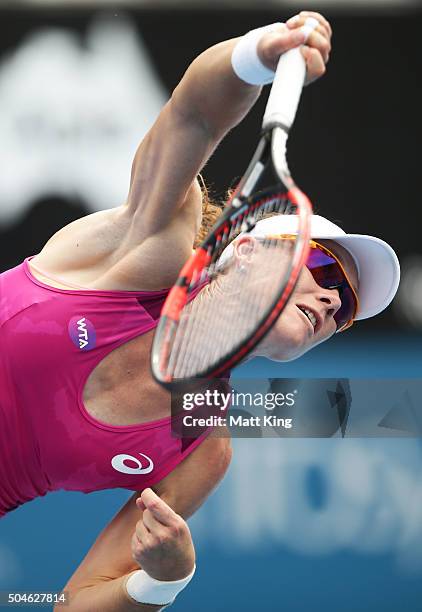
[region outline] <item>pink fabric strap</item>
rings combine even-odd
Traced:
[[[32,262],[32,258],[29,258],[30,266],[36,271],[41,274],[46,278],[50,280],[52,280],[64,285],[77,289],[82,289],[89,290],[89,288],[84,286],[77,285],[63,280],[59,277],[51,274],[52,273],[47,273],[43,270],[41,269]]]

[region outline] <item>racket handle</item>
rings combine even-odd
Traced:
[[[285,128],[289,130],[293,123],[295,118],[306,76],[306,64],[301,52],[301,48],[296,48],[286,52],[280,57],[264,115],[262,126],[264,130],[280,124]]]

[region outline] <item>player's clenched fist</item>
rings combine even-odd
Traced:
[[[138,508],[143,511],[142,518],[138,521],[132,540],[132,553],[134,558],[148,575],[156,580],[167,581],[179,580],[189,575],[193,570],[195,563],[195,552],[189,528],[183,518],[177,514],[159,497],[150,489],[146,489],[136,501]]]
[[[329,59],[331,48],[332,29],[328,21],[319,13],[304,11],[289,19],[285,24],[281,23],[275,26],[273,30],[264,34],[259,42],[257,49],[258,55],[263,64],[274,71],[281,54],[300,45],[303,45],[302,52],[307,64],[307,73],[306,84],[314,81],[325,73],[325,66]],[[312,28],[307,26],[308,22],[315,24]]]

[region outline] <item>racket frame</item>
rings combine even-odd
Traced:
[[[199,378],[214,378],[222,375],[240,362],[264,337],[272,328],[283,310],[295,287],[302,267],[308,257],[310,233],[309,218],[313,208],[306,195],[297,188],[291,176],[286,159],[287,128],[282,125],[274,125],[265,129],[246,171],[238,185],[228,207],[218,219],[209,234],[184,265],[174,286],[171,290],[162,311],[160,320],[153,340],[151,366],[154,379],[163,386],[170,389],[182,383],[187,383]],[[251,337],[233,348],[231,352],[211,367],[191,378],[175,379],[162,377],[163,360],[158,357],[167,357],[165,350],[159,350],[160,333],[167,326],[177,324],[182,309],[187,304],[189,292],[188,288],[195,276],[199,276],[205,267],[211,263],[210,248],[213,249],[218,239],[232,218],[248,214],[254,207],[254,198],[251,204],[251,194],[271,161],[275,174],[286,189],[286,206],[297,205],[299,210],[298,221],[298,238],[294,254],[281,284],[284,288],[282,293],[271,305],[263,316],[265,320]],[[244,231],[248,232],[254,227],[255,223],[249,225],[246,220]],[[260,196],[258,202],[263,202]]]
[[[305,194],[295,185],[288,167],[286,150],[289,131],[294,119],[304,83],[306,68],[300,49],[292,49],[280,58],[273,86],[271,90],[264,116],[262,133],[257,148],[226,209],[218,219],[209,234],[184,265],[174,286],[170,291],[161,313],[161,317],[155,333],[151,354],[151,367],[153,376],[157,382],[166,388],[171,389],[199,378],[211,378],[223,375],[241,361],[264,337],[272,328],[280,315],[292,293],[309,252],[311,203]],[[286,206],[296,205],[298,209],[298,238],[296,242],[294,255],[284,276],[282,294],[274,300],[264,316],[265,319],[247,341],[243,341],[211,367],[191,378],[176,379],[162,375],[162,367],[170,349],[170,339],[167,343],[167,347],[161,347],[161,336],[167,327],[172,327],[172,333],[174,337],[181,312],[188,301],[189,287],[211,262],[213,258],[210,254],[232,218],[245,214],[245,222],[241,229],[242,233],[250,231],[256,223],[247,223],[247,211],[252,212],[263,200],[251,197],[269,162],[279,182],[286,188]]]

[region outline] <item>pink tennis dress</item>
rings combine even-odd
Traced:
[[[27,260],[0,275],[0,516],[34,498],[59,489],[89,492],[103,489],[120,488],[138,491],[156,483],[169,473],[204,440],[209,431],[194,439],[177,439],[171,433],[171,417],[140,425],[114,426],[97,421],[89,415],[82,401],[83,388],[90,373],[105,356],[119,346],[155,327],[168,290],[146,292],[122,291],[67,290],[51,287],[37,280],[31,273]]]

